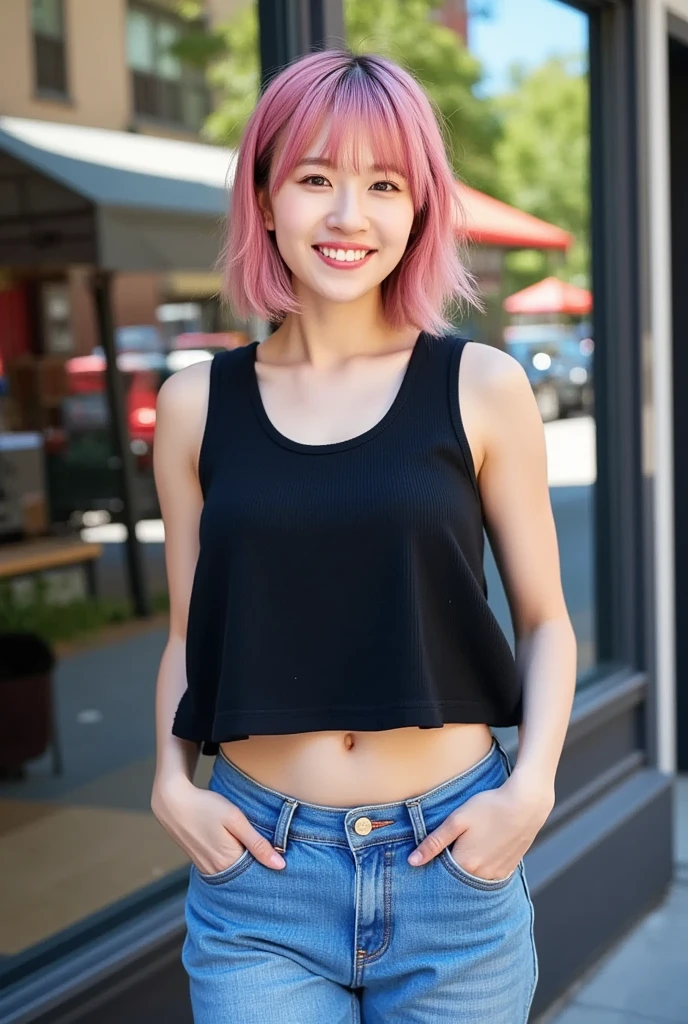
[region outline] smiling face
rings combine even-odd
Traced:
[[[401,260],[406,249],[414,218],[414,207],[409,184],[400,168],[385,170],[377,164],[371,147],[365,142],[358,142],[356,160],[346,159],[335,163],[326,157],[327,123],[279,189],[271,198],[264,192],[258,196],[266,228],[274,232],[279,252],[292,274],[294,291],[303,300],[309,293],[335,303],[350,303],[380,286]]]

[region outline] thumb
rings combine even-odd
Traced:
[[[269,841],[261,834],[254,827],[242,813],[235,809],[232,815],[232,820],[226,824],[228,831],[243,844],[260,863],[267,867],[273,868],[282,868],[286,866],[285,860],[275,849]]]
[[[437,828],[428,834],[409,856],[408,861],[411,865],[416,866],[431,860],[450,844],[466,829],[461,817],[457,814],[452,814]]]

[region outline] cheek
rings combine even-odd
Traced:
[[[406,248],[413,223],[414,215],[413,207],[409,204],[393,211],[385,220],[383,237],[387,248],[391,251],[403,252]]]
[[[286,194],[280,195],[279,201],[273,203],[273,213],[277,235],[282,237],[285,241],[289,238],[296,241],[301,237],[312,232],[318,214],[314,209],[314,204],[304,202],[304,196],[297,191]]]

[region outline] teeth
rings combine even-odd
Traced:
[[[318,247],[321,252],[329,258],[344,262],[350,262],[362,260],[368,254],[368,250],[345,250],[326,247]]]

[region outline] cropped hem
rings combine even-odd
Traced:
[[[203,753],[217,753],[217,744],[246,738],[250,735],[280,734],[330,730],[380,731],[403,727],[438,728],[449,723],[484,723],[490,726],[505,727],[521,724],[520,703],[511,710],[498,710],[484,703],[460,700],[404,702],[376,708],[362,707],[233,710],[217,713],[211,721],[202,722],[192,716],[178,716],[171,730],[175,736],[203,744]]]

